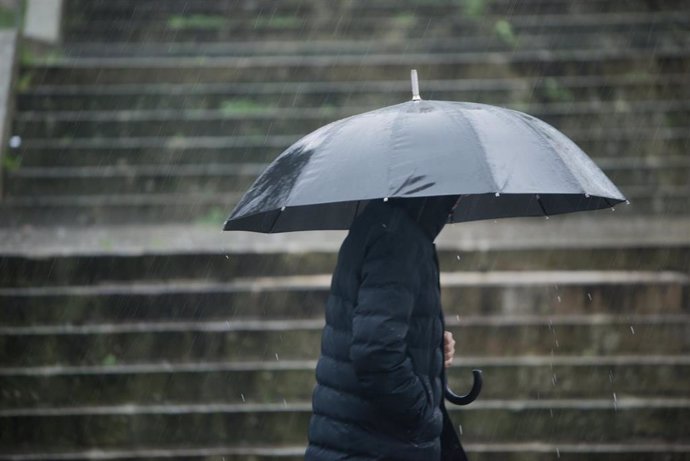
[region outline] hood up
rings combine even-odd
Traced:
[[[393,198],[389,199],[389,203],[394,206],[404,209],[413,220],[418,223],[421,228],[430,239],[433,242],[445,225],[449,221],[453,206],[458,201],[459,195],[453,195],[449,196],[420,197],[406,198]]]

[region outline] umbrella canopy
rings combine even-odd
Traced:
[[[353,219],[369,200],[393,197],[419,197],[462,195],[450,222],[521,216],[544,216],[610,207],[627,199],[585,153],[571,140],[552,126],[523,112],[477,103],[420,100],[416,95],[411,101],[339,120],[308,134],[279,155],[258,178],[238,204],[224,225],[224,230],[243,230],[270,233],[304,230],[348,229]]]

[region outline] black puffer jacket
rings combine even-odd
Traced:
[[[433,240],[444,224],[450,207],[446,202],[439,205],[444,209],[441,218],[413,220],[423,214],[424,202],[372,201],[355,220],[341,247],[326,308],[326,324],[322,336],[321,353],[316,370],[317,383],[313,392],[313,413],[309,428],[309,444],[305,456],[306,461],[355,460],[436,461],[441,459],[441,436],[447,416],[443,403],[443,318],[441,309],[438,264]]]

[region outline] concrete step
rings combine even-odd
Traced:
[[[430,2],[415,0],[404,0],[400,1],[386,0],[367,1],[358,0],[343,4],[329,5],[328,12],[348,13],[354,15],[388,16],[402,9],[413,9],[419,13],[445,15],[452,13],[480,18],[484,13],[489,15],[528,12],[535,14],[626,12],[654,12],[682,8],[687,5],[681,0],[661,0],[651,4],[640,0],[627,0],[625,5],[609,0],[587,0],[574,3],[562,0],[528,0],[516,4],[508,0],[494,0],[486,4],[475,6],[459,3],[453,0],[437,0]],[[285,0],[279,3],[267,1],[239,2],[235,0],[196,0],[192,4],[179,0],[172,0],[162,3],[150,0],[139,1],[131,0],[96,0],[82,1],[70,0],[68,4],[71,18],[78,19],[80,14],[89,18],[150,19],[164,18],[173,14],[226,15],[239,16],[245,14],[281,14],[299,12],[306,14],[317,14],[325,10],[319,2],[311,1]]]
[[[164,283],[150,288],[151,292],[170,290],[169,280],[207,282],[244,281],[244,285],[214,287],[230,294],[243,286],[249,291],[253,285],[246,277],[259,277],[331,274],[335,265],[336,254],[345,236],[345,231],[317,231],[267,235],[244,232],[220,233],[220,225],[225,217],[224,212],[216,224],[196,225],[165,224],[106,227],[33,227],[0,229],[0,285],[6,287],[34,287],[39,280],[42,288],[59,285],[88,285],[119,281]],[[674,271],[689,274],[690,222],[682,217],[630,217],[606,210],[596,212],[554,216],[550,220],[531,218],[470,222],[446,227],[437,240],[442,271],[593,271],[578,273],[590,278],[573,278],[577,273],[564,272],[560,274],[536,273],[533,279],[526,275],[525,282],[548,276],[556,285],[579,279],[594,285],[619,282],[621,277],[606,280],[607,271]],[[319,279],[268,279],[254,286],[282,292],[281,296],[301,287],[318,291],[328,286],[327,275]],[[197,288],[192,284],[188,289],[191,294],[213,287],[201,283]],[[45,293],[41,302],[70,294]],[[31,292],[22,297],[18,293],[12,301],[27,306],[20,299],[30,299]],[[74,296],[93,296],[76,290]]]
[[[326,105],[316,108],[279,108],[272,105],[243,109],[239,106],[228,105],[216,110],[135,110],[111,112],[93,111],[82,111],[28,112],[18,113],[14,120],[13,133],[25,139],[39,138],[70,139],[89,137],[111,138],[116,137],[175,136],[193,137],[225,135],[229,134],[258,136],[270,133],[278,135],[312,131],[335,120],[366,112],[377,106],[341,107]],[[571,131],[607,131],[625,126],[641,126],[673,128],[678,127],[684,128],[690,118],[690,100],[654,100],[624,103],[576,102],[541,104],[510,103],[504,107],[528,113],[541,119],[567,133]]]
[[[678,21],[678,15],[688,15],[689,11],[667,12],[666,19],[676,15],[671,21],[656,17],[647,17],[647,23],[630,24],[625,29],[608,27],[604,30],[592,30],[588,26],[585,32],[576,27],[556,28],[544,28],[544,23],[526,28],[511,39],[496,32],[496,24],[506,19],[496,17],[483,19],[478,28],[475,22],[462,25],[462,40],[426,37],[403,40],[399,38],[386,38],[374,41],[371,36],[359,40],[326,38],[305,41],[288,39],[279,41],[270,40],[252,41],[242,36],[233,41],[200,41],[194,30],[195,40],[183,41],[177,36],[169,42],[70,42],[60,48],[60,55],[71,57],[163,57],[219,56],[224,57],[265,56],[334,54],[339,56],[389,52],[397,53],[426,52],[507,51],[516,49],[585,48],[607,47],[620,49],[655,43],[659,46],[687,45],[689,40],[681,31],[684,27],[683,21]],[[549,17],[543,20],[559,23],[559,17]],[[167,27],[154,22],[152,26]],[[202,37],[208,37],[208,33],[201,32]],[[661,22],[661,27],[650,27]],[[183,37],[190,36],[182,32]]]
[[[572,73],[579,75],[619,75],[654,69],[656,74],[688,73],[690,51],[685,47],[663,47],[647,46],[646,48],[613,50],[597,48],[593,49],[543,50],[514,50],[509,52],[421,53],[393,54],[370,54],[362,56],[300,56],[219,58],[163,58],[53,58],[49,63],[32,65],[25,83],[56,85],[130,83],[158,82],[167,83],[272,81],[287,82],[316,80],[321,81],[389,80],[394,76],[407,76],[410,68],[418,68],[423,79],[445,79],[518,76],[523,77],[554,76]]]
[[[195,224],[209,223],[220,228],[224,220],[240,198],[241,194],[229,192],[220,195],[214,192],[159,194],[127,194],[113,195],[107,192],[103,195],[78,195],[23,197],[6,197],[0,205],[0,227],[44,226],[48,225],[67,226],[75,225],[96,226],[118,225],[130,223],[149,224],[189,222]],[[632,204],[617,208],[619,213],[629,217],[647,215],[678,215],[687,216],[690,212],[690,205],[686,199],[690,194],[688,186],[669,186],[657,187],[642,185],[624,187],[622,191]]]
[[[258,164],[268,164],[293,141],[293,137],[268,137],[265,147],[257,140],[242,138],[226,139],[190,139],[168,138],[170,149],[162,145],[165,138],[151,141],[161,141],[161,147],[147,147],[144,139],[140,139],[139,146],[130,146],[114,138],[110,148],[106,143],[94,141],[65,143],[61,146],[50,146],[42,142],[35,148],[33,141],[24,141],[22,148],[7,152],[8,158],[15,158],[20,165],[7,173],[11,175],[23,168],[43,168],[48,165],[58,168],[69,167],[79,167],[96,168],[100,166],[124,170],[136,165],[149,165],[161,168],[173,168],[177,166],[218,165],[224,168],[234,167],[241,171]],[[662,170],[664,164],[684,164],[685,154],[687,141],[679,130],[663,130],[645,139],[646,133],[632,134],[628,139],[595,139],[587,141],[576,141],[579,146],[605,168],[620,164],[620,168],[639,168],[642,176],[648,171]]]
[[[134,17],[123,19],[90,17],[67,21],[65,35],[67,41],[130,41],[149,42],[255,40],[265,39],[272,40],[303,38],[311,40],[340,38],[353,39],[398,39],[448,35],[465,36],[497,34],[495,27],[496,22],[508,16],[511,36],[549,31],[560,31],[564,33],[591,34],[621,31],[627,32],[642,31],[657,23],[680,28],[688,25],[687,6],[675,11],[590,13],[583,14],[573,13],[545,15],[521,14],[488,15],[480,17],[469,17],[460,13],[445,13],[400,8],[393,12],[378,15],[368,12],[317,12],[295,11],[265,15],[260,12],[251,12],[240,16],[225,14],[206,15],[176,14],[159,19]]]
[[[686,461],[690,445],[686,443],[661,442],[641,443],[634,441],[627,441],[616,443],[556,443],[536,442],[514,443],[464,443],[464,448],[473,460],[482,461],[500,460],[511,461],[552,461],[554,457],[566,461],[580,460],[584,458],[590,461],[627,461],[633,458],[637,461]],[[158,461],[176,459],[203,461],[215,461],[219,459],[226,461],[300,461],[304,459],[305,446],[277,446],[242,447],[217,444],[210,446],[199,446],[192,448],[175,448],[155,446],[131,449],[88,450],[84,451],[75,450],[65,452],[47,451],[6,455],[0,454],[0,460],[23,461],[68,460],[72,461],[99,460],[129,461],[142,459]]]
[[[17,152],[21,155],[24,150],[48,150],[59,153],[67,150],[96,151],[106,149],[128,150],[135,149],[141,150],[166,148],[173,149],[189,149],[193,148],[208,149],[225,149],[272,148],[275,156],[305,135],[309,131],[296,134],[274,134],[269,132],[257,135],[213,136],[196,136],[192,137],[178,136],[169,137],[152,135],[148,136],[125,138],[116,137],[110,138],[84,138],[64,139],[36,138],[23,141]],[[637,142],[665,141],[686,142],[689,137],[687,126],[660,127],[656,126],[620,127],[616,129],[600,130],[595,127],[568,130],[567,136],[580,146],[592,147],[597,146],[596,152],[606,151],[609,145],[621,147],[631,140]],[[627,152],[628,156],[635,156]]]
[[[0,297],[3,301],[2,324],[8,327],[26,328],[32,325],[54,325],[68,332],[97,327],[101,323],[118,325],[134,322],[207,321],[221,329],[226,321],[250,323],[265,320],[283,321],[295,318],[316,321],[323,320],[323,310],[328,294],[330,276],[314,276],[271,277],[225,283],[173,281],[161,284],[100,284],[93,286],[6,288],[0,289]],[[496,272],[487,273],[457,273],[444,275],[442,281],[442,295],[447,316],[506,315],[580,315],[585,313],[630,315],[681,314],[687,309],[688,276],[670,272],[651,273],[578,271],[570,272]],[[295,265],[301,261],[297,258],[290,262]],[[640,253],[632,253],[636,259]]]
[[[226,192],[235,195],[244,193],[253,183],[265,164],[261,164],[259,171],[254,164],[224,165],[208,165],[171,167],[151,165],[133,166],[58,168],[23,168],[8,174],[4,189],[7,195],[16,197],[67,196],[79,196],[100,195],[110,192],[114,194],[172,194],[176,193],[215,194]]]
[[[404,80],[388,81],[358,81],[271,82],[164,84],[153,83],[100,85],[96,84],[72,85],[37,85],[17,92],[17,109],[19,113],[31,111],[87,111],[178,110],[220,110],[249,113],[268,107],[290,108],[295,107],[377,107],[395,104],[410,97],[410,83]],[[550,102],[605,102],[659,100],[690,100],[690,86],[685,75],[654,75],[631,74],[625,75],[560,76],[543,78],[496,78],[441,80],[423,79],[422,94],[427,99],[466,101],[471,100],[503,106],[511,101],[524,101],[529,103]]]
[[[0,403],[5,410],[72,406],[170,404],[188,403],[195,404],[219,402],[232,403],[278,403],[310,400],[315,380],[315,360],[301,361],[282,360],[251,362],[199,362],[175,363],[161,362],[91,366],[57,366],[0,368],[0,381],[3,385]],[[558,355],[507,357],[465,357],[460,351],[448,371],[448,383],[459,394],[470,387],[470,369],[479,368],[483,371],[484,381],[481,399],[559,399],[594,398],[607,399],[638,396],[662,395],[667,398],[688,397],[687,385],[690,379],[690,359],[686,356],[562,356]]]
[[[9,151],[7,155],[16,159],[20,166],[87,166],[149,164],[214,164],[269,163],[281,152],[306,133],[279,135],[269,133],[257,136],[230,136],[186,137],[180,136],[127,138],[25,139],[19,148]],[[685,127],[638,126],[637,129],[622,127],[605,132],[597,129],[568,129],[566,134],[593,158],[614,157],[685,157],[690,130]]]
[[[126,363],[150,362],[154,360],[171,361],[246,361],[315,360],[318,356],[323,320],[286,320],[270,323],[266,321],[234,321],[229,314],[229,320],[215,321],[128,323],[116,325],[7,327],[0,330],[0,343],[3,349],[13,353],[0,358],[0,366],[8,367],[60,365],[70,366],[107,364],[111,361]],[[633,354],[674,355],[690,353],[690,318],[686,315],[619,316],[561,315],[555,307],[550,316],[508,317],[452,317],[453,312],[463,312],[462,306],[446,303],[447,319],[446,328],[454,333],[457,350],[472,356],[499,356],[546,355],[553,352],[566,355],[629,355]]]
[[[158,165],[105,165],[98,167],[21,167],[15,171],[7,173],[4,188],[5,194],[10,197],[73,196],[99,195],[109,192],[124,194],[221,193],[242,194],[249,188],[267,165],[246,163],[235,165]],[[612,162],[605,166],[601,165],[603,171],[622,191],[634,191],[640,187],[655,188],[682,187],[690,182],[690,160],[676,157],[666,160],[662,159],[654,162],[620,160],[620,164]],[[653,166],[639,167],[650,162]]]
[[[184,147],[148,147],[141,145],[137,147],[128,147],[114,139],[114,146],[109,149],[105,144],[92,147],[83,146],[71,149],[66,145],[52,148],[41,143],[41,147],[26,147],[33,141],[26,141],[20,149],[9,151],[6,155],[17,160],[18,166],[7,171],[7,175],[25,175],[45,170],[47,164],[58,169],[91,168],[92,172],[102,167],[104,172],[124,172],[138,165],[163,169],[174,169],[182,166],[191,171],[195,168],[201,172],[208,167],[202,165],[217,166],[223,169],[231,168],[239,172],[256,171],[257,165],[268,165],[291,141],[281,137],[267,137],[267,146],[262,146],[251,139],[235,138],[235,145],[227,138],[219,139],[216,147],[210,146],[212,139],[187,140]],[[687,162],[684,152],[687,141],[678,130],[658,133],[658,137],[642,138],[646,134],[631,135],[630,139],[578,141],[578,145],[591,155],[602,169],[638,170],[641,180],[636,182],[642,184],[647,183],[646,175],[662,174],[666,167],[672,165],[682,169]],[[178,143],[178,138],[169,139],[171,145]],[[223,139],[228,147],[224,148],[220,145]],[[192,141],[201,147],[195,148]]]
[[[311,404],[299,402],[282,404],[261,404],[145,405],[41,408],[22,410],[3,410],[0,414],[0,446],[5,453],[43,446],[55,451],[91,448],[108,449],[142,448],[153,445],[176,447],[182,439],[187,447],[242,443],[245,447],[261,446],[268,437],[275,445],[305,444]],[[463,437],[476,443],[503,443],[545,440],[554,443],[601,443],[603,437],[610,443],[634,440],[639,444],[664,442],[682,444],[689,438],[687,425],[683,424],[690,415],[690,399],[646,398],[621,398],[616,401],[611,399],[537,400],[480,400],[466,408],[450,410],[453,420],[462,426]]]
[[[317,33],[320,37],[304,40],[303,36],[275,27],[258,27],[250,34],[240,35],[236,31],[218,30],[224,26],[237,27],[229,23],[223,24],[228,18],[215,18],[222,26],[211,30],[192,26],[183,30],[171,26],[168,18],[161,22],[147,21],[159,33],[165,34],[174,29],[178,35],[171,35],[168,41],[148,41],[149,35],[142,37],[143,41],[133,43],[129,40],[105,42],[99,40],[102,31],[92,33],[94,41],[70,41],[60,48],[60,55],[73,57],[182,56],[265,56],[333,54],[343,56],[387,52],[505,51],[514,49],[585,48],[600,46],[610,48],[633,48],[652,43],[662,46],[687,44],[688,39],[682,32],[690,23],[685,17],[690,10],[681,10],[659,13],[591,15],[581,19],[570,16],[548,15],[536,22],[533,13],[528,16],[497,16],[474,19],[454,20],[451,34],[434,33],[434,24],[448,23],[448,18],[433,18],[425,34],[408,38],[379,31],[363,36],[356,30],[354,39],[342,36],[337,32],[329,34],[314,29],[318,19],[309,24],[307,18],[293,16],[293,20],[304,24],[305,34]],[[400,27],[401,15],[408,22],[421,20],[420,14],[403,14],[399,11],[378,21]],[[140,21],[114,21],[110,18],[104,21],[105,29],[129,22],[131,28],[145,28]],[[510,36],[499,33],[497,28],[500,23],[508,24]],[[350,28],[362,26],[349,18],[342,18],[341,25],[348,21]],[[177,20],[181,22],[198,20],[188,15]],[[77,26],[77,38],[87,32]],[[246,22],[252,25],[258,18],[253,17]],[[335,23],[327,23],[316,27],[327,27]],[[285,37],[281,40],[274,40],[276,35]],[[365,21],[376,21],[372,16]],[[449,39],[448,34],[460,39]]]

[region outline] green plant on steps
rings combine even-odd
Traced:
[[[22,156],[17,155],[6,154],[2,156],[2,168],[3,170],[11,173],[17,171],[21,166],[22,160]]]
[[[5,29],[12,29],[16,27],[18,21],[21,29],[26,8],[26,2],[23,0],[19,1],[19,12],[16,11],[15,8],[0,5],[0,30]],[[19,21],[17,18],[17,13],[19,16]]]
[[[494,32],[499,40],[505,44],[509,46],[513,47],[517,46],[518,42],[517,37],[514,32],[511,24],[505,19],[500,19],[495,22],[494,27]]]
[[[22,47],[19,52],[19,63],[23,66],[28,66],[34,63],[37,59],[32,51],[24,47]]]
[[[200,29],[213,30],[221,29],[226,23],[226,19],[222,16],[200,15],[193,15],[189,16],[181,15],[175,15],[169,17],[167,21],[167,27],[174,30]]]
[[[224,101],[220,104],[219,111],[225,116],[247,113],[258,113],[267,111],[269,108],[267,105],[258,103],[256,101],[249,99],[229,99]]]
[[[485,15],[486,11],[486,0],[463,0],[462,5],[464,13],[470,18],[475,19],[480,19]]]
[[[199,225],[208,226],[222,226],[227,216],[226,210],[219,207],[211,207],[206,213],[195,220],[195,224]]]
[[[107,366],[112,366],[116,365],[118,361],[115,355],[111,353],[104,357],[102,361],[102,365]]]
[[[25,71],[20,74],[17,80],[15,85],[17,92],[23,92],[28,90],[31,86],[32,80],[35,74],[31,71]]]
[[[570,102],[574,100],[572,93],[568,88],[563,87],[557,79],[553,77],[547,77],[544,82],[544,89],[545,95],[548,101],[553,102]]]
[[[296,16],[280,15],[276,15],[272,16],[258,16],[254,22],[254,28],[261,29],[296,29],[302,26],[302,19]]]
[[[397,27],[407,28],[413,26],[416,22],[417,18],[414,14],[407,12],[401,12],[396,15],[392,18],[393,24]]]

